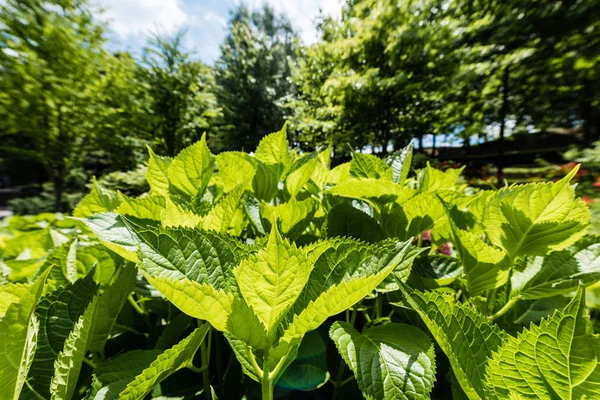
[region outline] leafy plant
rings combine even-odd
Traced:
[[[507,186],[496,191],[471,188],[460,179],[462,169],[437,170],[430,165],[411,173],[411,146],[384,160],[357,152],[349,162],[330,169],[328,149],[305,154],[289,150],[285,130],[264,137],[253,155],[239,152],[211,154],[205,137],[171,159],[151,152],[146,176],[151,191],[135,198],[94,183],[89,194],[75,207],[73,220],[52,214],[9,218],[0,225],[0,368],[1,398],[77,398],[98,399],[172,396],[273,399],[294,390],[313,391],[328,398],[417,399],[454,397],[476,399],[593,397],[597,378],[595,318],[589,319],[586,299],[596,317],[600,276],[600,240],[585,232],[590,223],[590,210],[575,194],[571,181],[578,168],[558,182]]]

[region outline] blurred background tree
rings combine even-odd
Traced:
[[[301,43],[290,20],[267,6],[252,11],[242,4],[232,11],[221,52],[214,65],[203,64],[185,45],[186,32],[149,36],[141,56],[108,50],[106,26],[98,21],[101,11],[86,0],[7,0],[0,3],[0,185],[24,186],[34,184],[33,193],[45,192],[40,210],[67,210],[92,176],[106,175],[111,186],[133,193],[144,189],[143,166],[147,158],[146,145],[154,146],[158,152],[172,156],[207,133],[212,152],[243,149],[252,151],[263,136],[280,128],[287,119],[293,145],[305,152],[332,143],[335,163],[349,158],[350,149],[385,154],[414,141],[423,158],[436,157],[474,164],[495,163],[501,180],[505,164],[530,163],[539,156],[561,161],[560,153],[572,143],[583,148],[600,139],[600,4],[594,0],[565,1],[467,0],[346,0],[339,19],[321,16],[316,22],[320,38],[311,45]]]

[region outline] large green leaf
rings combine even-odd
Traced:
[[[385,236],[377,220],[360,210],[345,202],[343,202],[333,207],[326,215],[326,222],[324,229],[327,237],[350,237],[370,242],[375,242],[383,240]]]
[[[438,197],[434,193],[426,192],[417,195],[407,200],[403,199],[391,203],[384,208],[381,216],[382,226],[384,230],[389,237],[395,237],[401,240],[406,240],[433,228],[435,224],[446,217],[443,206]]]
[[[39,327],[39,322],[34,311],[43,292],[44,284],[50,271],[46,270],[37,279],[28,292],[20,300],[9,305],[4,316],[0,321],[0,398],[9,400],[18,398],[32,362],[37,344],[37,335]]]
[[[411,142],[409,145],[402,149],[397,151],[392,154],[386,159],[386,163],[391,166],[393,173],[393,181],[400,184],[404,184],[410,170],[412,161],[413,147]]]
[[[580,200],[575,198],[575,192],[569,183],[579,168],[575,168],[567,176],[556,183],[537,183],[515,186],[498,191],[488,207],[484,219],[485,230],[489,239],[496,245],[504,248],[512,259],[521,255],[544,255],[552,251],[561,250],[573,244],[584,236],[590,221],[590,212],[586,205]]]
[[[401,399],[429,399],[435,380],[435,354],[433,344],[427,335],[418,328],[410,325],[395,323],[369,328],[360,333],[349,324],[345,322],[337,321],[332,326],[330,330],[331,337],[345,361],[353,372],[363,394],[367,400],[384,399],[394,400]]]
[[[173,160],[168,169],[168,176],[170,184],[170,190],[177,194],[185,196],[187,198],[193,198],[203,193],[211,178],[214,166],[214,160],[207,146],[205,133],[201,140],[181,151]]]
[[[130,293],[135,280],[137,271],[134,264],[127,262],[120,271],[116,280],[109,286],[105,289],[97,301],[93,317],[90,339],[89,350],[104,355],[104,346],[110,335],[116,320],[127,298]]]
[[[313,198],[308,198],[304,200],[299,201],[292,199],[288,202],[274,206],[265,203],[261,203],[260,208],[260,212],[263,219],[263,225],[267,230],[278,223],[283,234],[293,239],[301,235],[309,225],[316,211],[317,203]]]
[[[94,178],[91,191],[80,201],[73,211],[73,217],[84,218],[89,217],[97,213],[110,212],[117,208],[121,201],[117,192],[112,190],[107,189],[100,187]]]
[[[393,176],[393,172],[391,167],[386,162],[375,155],[353,152],[353,156],[350,167],[350,175],[359,178],[368,178],[388,180],[392,180]]]
[[[288,148],[288,144],[286,136],[286,126],[284,126],[281,131],[269,134],[262,138],[256,150],[255,155],[257,159],[266,165],[271,166],[276,170],[276,177],[278,181],[288,172],[291,166],[291,159]]]
[[[136,350],[125,353],[109,360],[101,364],[94,370],[91,388],[87,394],[86,400],[115,400],[119,398],[119,394],[125,389],[127,385],[131,382],[147,368],[161,354],[160,350],[152,349],[154,350]]]
[[[120,399],[140,400],[153,389],[155,385],[163,380],[178,370],[191,365],[194,356],[197,350],[204,339],[210,327],[207,323],[195,329],[187,338],[161,354],[145,369],[131,382],[130,382],[119,396]]]
[[[108,248],[128,260],[134,262],[138,261],[137,254],[137,244],[141,241],[134,232],[129,229],[125,223],[123,216],[112,213],[100,213],[92,216],[87,219],[83,220],[88,227],[95,233],[103,244]]]
[[[84,313],[96,293],[97,286],[93,279],[93,275],[89,273],[86,277],[48,294],[41,298],[35,312],[40,324],[40,330],[38,334],[37,347],[21,397],[27,399],[49,398],[51,381],[54,373],[54,361],[63,350],[67,339],[79,319]]]
[[[166,200],[165,208],[160,215],[161,225],[166,228],[173,227],[195,228],[196,227],[201,226],[203,218],[193,212],[183,208],[181,205],[175,203],[168,198]]]
[[[161,215],[165,207],[165,199],[163,196],[153,195],[137,198],[131,198],[119,193],[121,200],[121,204],[113,211],[116,213],[147,219],[160,220]]]
[[[554,252],[544,257],[537,257],[529,256],[524,258],[515,266],[511,280],[511,289],[510,296],[522,299],[537,299],[575,291],[579,285],[590,285],[600,280],[600,244],[593,244],[574,253],[567,251]]]
[[[266,344],[267,334],[264,326],[253,311],[248,307],[244,301],[225,291],[215,289],[212,285],[198,283],[184,278],[179,280],[146,275],[149,282],[177,307],[185,313],[195,318],[208,321],[217,330],[228,333],[256,348],[263,348]]]
[[[274,225],[271,231],[266,247],[242,262],[234,271],[235,276],[241,292],[246,302],[254,311],[265,326],[269,335],[274,331],[278,322],[285,312],[290,309],[302,291],[309,278],[312,268],[303,252],[294,245],[283,239]]]
[[[418,182],[419,192],[433,192],[441,190],[449,189],[453,190],[457,188],[457,180],[465,167],[458,169],[449,168],[445,171],[438,170],[430,166],[428,161],[426,168],[420,171],[418,178]]]
[[[355,266],[352,274],[346,273],[339,267],[337,262],[324,262],[322,268],[315,265],[307,286],[299,297],[293,309],[294,315],[288,317],[288,322],[278,345],[279,349],[274,349],[275,353],[287,348],[295,346],[306,333],[317,328],[329,317],[348,309],[374,290],[400,264],[406,256],[408,243],[400,244],[395,252],[394,257],[385,261],[378,260],[367,265]],[[334,273],[332,281],[328,281],[328,272]],[[322,251],[319,258],[328,256],[327,251]]]
[[[234,218],[236,211],[240,205],[244,191],[244,185],[239,185],[231,190],[227,195],[218,202],[215,206],[204,218],[202,224],[203,228],[207,230],[214,230],[218,232],[226,233]]]
[[[327,195],[336,196],[359,200],[364,200],[380,211],[386,204],[396,201],[401,204],[415,195],[415,190],[402,186],[392,181],[376,179],[351,179],[341,183],[324,192]]]
[[[31,288],[31,286],[27,284],[17,283],[8,283],[0,286],[0,319],[4,316],[7,310],[10,305],[17,302],[24,296],[28,293]]]
[[[222,152],[216,156],[216,160],[218,169],[218,176],[220,179],[223,186],[223,189],[226,193],[234,189],[236,186],[241,185],[245,187],[252,182],[256,172],[255,161],[250,155],[242,152]]]
[[[173,229],[162,229],[158,226],[154,226],[147,221],[125,217],[125,221],[130,229],[137,236],[140,250],[141,268],[153,277],[167,277],[173,279],[187,278],[200,283],[206,282],[218,289],[226,289],[230,291],[236,291],[237,286],[233,274],[233,269],[250,250],[244,244],[229,236],[212,231],[179,228]]]
[[[146,174],[146,178],[150,186],[151,192],[161,195],[167,195],[169,191],[169,186],[168,169],[172,162],[172,158],[157,156],[150,147],[148,147],[149,156],[148,167]]]
[[[492,356],[487,369],[486,383],[494,397],[501,399],[508,398],[569,399],[596,398],[600,385],[600,339],[594,332],[586,312],[584,290],[580,289],[575,297],[563,311],[556,311],[552,317],[541,322],[539,326],[532,325],[516,337],[509,337]]]
[[[197,328],[186,338],[171,348],[161,353],[155,350],[135,351],[121,355],[99,366],[95,371],[91,389],[87,396],[87,400],[111,400],[115,399],[130,400],[142,400],[159,383],[175,372],[191,365],[195,354],[210,328],[207,323]]]
[[[65,341],[63,349],[58,355],[54,363],[54,374],[50,383],[51,400],[66,400],[71,399],[74,393],[79,375],[82,363],[88,348],[89,339],[92,332],[92,324],[97,302],[95,298],[89,305],[86,310],[78,319]]]
[[[474,311],[467,306],[456,302],[454,298],[435,291],[421,293],[421,292],[411,290],[408,286],[401,284],[401,289],[407,302],[420,316],[439,346],[449,359],[450,364],[459,384],[469,399],[487,399],[483,382],[488,358],[500,345],[505,334],[495,325],[488,321],[485,316]]]
[[[453,242],[458,253],[458,257],[464,269],[467,281],[467,288],[470,295],[475,296],[487,290],[499,288],[507,282],[509,277],[511,263],[509,258],[505,252],[500,249],[486,243],[474,233],[457,228],[453,221],[450,221],[451,230],[453,238]]]
[[[288,176],[285,181],[286,189],[294,199],[297,195],[311,178],[316,168],[320,161],[315,155],[308,155],[297,163],[301,164],[295,168]]]

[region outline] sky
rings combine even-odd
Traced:
[[[230,11],[238,6],[242,0],[96,0],[97,4],[106,11],[100,17],[108,23],[110,40],[109,47],[120,50],[128,50],[137,55],[145,43],[147,36],[152,33],[160,33],[171,34],[181,29],[187,29],[185,46],[203,62],[212,64],[219,55],[219,47],[226,34]],[[251,9],[256,9],[267,3],[277,12],[286,14],[304,42],[309,44],[316,41],[317,33],[314,22],[321,11],[326,15],[339,17],[342,1],[338,0],[245,0],[244,3]]]

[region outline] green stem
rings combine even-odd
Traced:
[[[423,234],[419,235],[418,238],[417,247],[420,248],[422,247],[423,238]]]
[[[131,294],[127,298],[129,302],[138,314],[143,315],[146,313],[144,311],[135,300]]]
[[[383,294],[379,294],[376,298],[376,318],[378,319],[383,318]]]
[[[263,372],[261,380],[262,400],[273,400],[274,384],[273,386],[274,381],[271,374],[268,369],[266,357],[263,363]]]
[[[200,368],[202,372],[203,385],[203,389],[204,395],[205,400],[211,400],[212,394],[211,396],[210,383],[209,378],[210,380],[208,365],[209,367],[209,352],[207,344],[207,340],[203,340],[200,346],[201,358],[202,367]]]
[[[519,299],[518,297],[513,297],[499,310],[494,314],[487,318],[493,321],[505,314]]]
[[[92,361],[85,357],[83,357],[82,361],[94,369],[98,368],[97,367],[96,364]]]

